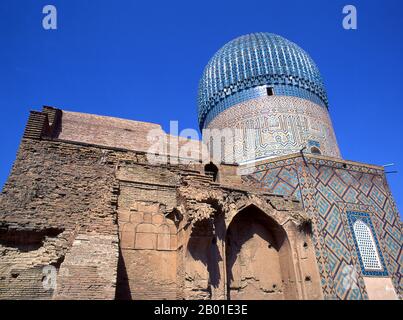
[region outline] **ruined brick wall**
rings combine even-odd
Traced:
[[[26,298],[31,299],[117,299],[176,298],[178,294],[176,261],[177,255],[176,225],[164,215],[176,205],[176,190],[179,172],[189,170],[192,165],[168,165],[164,163],[150,166],[145,153],[115,147],[128,142],[127,148],[149,148],[146,138],[148,129],[161,128],[157,125],[106,117],[65,112],[45,106],[42,112],[31,112],[12,172],[0,196],[0,299]],[[55,270],[43,268],[52,265]]]
[[[121,161],[116,170],[116,176],[119,181],[120,189],[118,201],[118,216],[121,256],[119,261],[117,299],[180,299],[184,297],[183,289],[184,277],[184,248],[186,242],[183,229],[174,213],[178,207],[178,188],[182,185],[184,176],[191,175],[202,175],[203,165],[172,165],[162,164],[154,166],[146,162],[130,161]],[[204,177],[207,181],[211,181],[211,177]]]
[[[115,152],[96,148],[45,140],[23,139],[9,178],[0,196],[0,298],[50,298],[54,296],[77,298],[113,298],[116,275],[116,268],[118,257],[118,240],[116,219],[114,161],[107,158],[114,158]],[[52,265],[61,270],[57,283],[56,292],[52,288],[46,291],[42,285],[43,273],[43,266]],[[66,267],[74,265],[76,269]]]
[[[128,162],[120,165],[117,171],[117,176],[120,182],[120,194],[118,202],[118,214],[121,256],[118,271],[118,280],[117,299],[177,299],[177,294],[177,228],[173,220],[167,217],[176,205],[176,188],[179,182],[179,172],[176,167],[159,166],[155,167],[144,164],[132,163]]]
[[[176,263],[177,255],[176,251],[177,247],[177,229],[173,221],[165,217],[158,203],[149,204],[144,202],[139,203],[128,212],[123,210],[119,212],[119,220],[121,256],[122,262],[119,266],[118,275],[118,284],[117,299],[132,299],[136,300],[151,299],[177,299],[177,294]]]
[[[0,298],[57,299],[226,299],[226,286],[225,237],[226,229],[234,215],[256,198],[260,206],[265,207],[270,202],[266,213],[276,215],[283,226],[292,225],[293,216],[299,211],[294,202],[280,196],[257,197],[250,191],[234,189],[229,185],[224,186],[212,181],[212,177],[203,174],[203,165],[172,165],[168,164],[150,165],[145,154],[128,151],[57,140],[35,139],[23,139],[9,179],[6,184],[0,198],[0,250]],[[302,263],[302,258],[296,258],[293,263],[298,281],[292,283],[300,289],[292,288],[294,298],[321,298],[317,280],[306,282],[301,278],[306,272],[318,279],[315,263],[311,258],[307,264]],[[295,254],[288,253],[288,257],[299,257],[302,245],[306,238],[298,238],[299,232],[295,228],[287,232]],[[43,268],[50,265],[56,269],[56,288],[43,287],[43,280],[48,278],[50,274],[43,273]],[[221,173],[221,180],[228,184],[224,169]],[[255,261],[256,269],[263,264]],[[232,178],[234,171],[227,168]],[[213,230],[209,221],[215,221]]]
[[[0,197],[0,298],[57,299],[157,299],[176,298],[178,291],[176,277],[177,244],[175,223],[164,215],[176,205],[176,189],[180,173],[188,167],[163,165],[149,166],[145,155],[130,151],[111,149],[57,140],[23,139],[14,166]],[[56,288],[44,289],[42,281],[48,275],[42,272],[47,265],[54,265],[57,271]]]
[[[288,262],[290,276],[283,274],[274,284],[269,281],[265,272],[260,272],[265,262],[260,259],[250,261],[253,272],[259,270],[258,282],[275,285],[280,294],[271,294],[272,290],[263,285],[263,291],[249,293],[244,297],[322,299],[319,283],[319,276],[309,234],[303,234],[298,226],[305,220],[299,201],[282,195],[270,195],[250,187],[242,188],[237,166],[220,165],[217,181],[210,175],[205,175],[205,166],[197,161],[186,165],[171,158],[169,162],[150,164],[148,155],[142,152],[59,139],[63,129],[60,109],[45,108],[43,112],[32,112],[10,176],[0,196],[0,299],[223,299],[227,298],[229,266],[226,259],[227,231],[232,219],[245,208],[249,207],[274,220],[276,226],[284,231],[290,244],[287,250],[279,250],[279,260]],[[268,241],[253,242],[250,246],[247,241],[241,247],[252,252],[267,251]],[[84,132],[94,124],[85,122],[76,134],[91,138],[91,131]],[[264,234],[275,232],[263,220],[260,227],[266,228]],[[251,276],[248,271],[239,273],[241,282]],[[126,122],[118,120],[120,134],[125,130]]]

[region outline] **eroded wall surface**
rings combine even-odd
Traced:
[[[0,196],[0,299],[7,299],[311,299],[375,299],[392,296],[401,297],[402,243],[401,223],[382,170],[377,167],[317,156],[290,156],[260,163],[255,167],[240,167],[219,164],[216,179],[206,172],[202,163],[184,164],[175,160],[152,164],[145,153],[82,142],[59,140],[57,109],[48,109],[43,112],[32,112],[11,173]],[[365,212],[373,223],[387,270],[383,276],[363,275],[347,217],[349,211]],[[125,131],[125,122],[118,121],[121,131]],[[382,286],[389,292],[379,293]],[[238,173],[245,169],[242,180]],[[270,263],[270,273],[265,272]]]
[[[11,174],[0,198],[1,229],[0,298],[19,299],[220,299],[236,298],[291,299],[321,299],[320,281],[310,236],[298,231],[295,223],[304,215],[297,201],[282,195],[265,195],[249,187],[243,190],[238,183],[231,186],[229,182],[238,180],[230,177],[235,168],[223,168],[220,175],[224,185],[214,181],[199,168],[182,165],[150,165],[145,155],[129,151],[116,150],[56,140],[36,139],[24,139]],[[282,250],[278,243],[272,243],[273,230],[264,223],[255,227],[253,215],[247,217],[253,232],[231,239],[242,243],[242,254],[235,266],[242,266],[239,273],[228,262],[230,258],[227,233],[234,216],[250,205],[255,206],[271,217],[287,234],[287,250]],[[280,275],[278,268],[265,277],[265,260],[256,256],[270,256],[271,251],[282,266]],[[236,277],[238,294],[231,292],[231,279],[227,276],[232,272]],[[250,284],[243,286],[247,278],[255,278],[255,284]],[[284,275],[285,265],[290,266],[289,274]],[[55,273],[46,269],[47,265],[54,267]]]
[[[113,152],[107,152],[98,148],[86,147],[45,140],[23,139],[9,179],[5,185],[0,197],[0,297],[12,299],[22,298],[30,299],[58,297],[63,298],[114,298],[114,287],[116,283],[116,269],[118,258],[118,243],[116,217],[116,197],[114,185],[113,165],[105,159],[114,156]],[[57,273],[43,267],[51,265]],[[49,279],[49,285],[42,284],[44,279]]]

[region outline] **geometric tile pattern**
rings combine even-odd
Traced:
[[[368,276],[388,276],[388,274],[379,243],[375,234],[374,228],[369,214],[367,213],[348,211],[347,214],[348,223],[353,235],[355,247],[358,253],[362,274]]]
[[[207,144],[210,136],[207,132],[217,129],[223,130],[217,134],[212,134],[216,144],[220,144],[225,131],[230,129],[237,130],[234,134],[234,145],[226,148],[229,153],[233,154],[234,162],[241,163],[262,158],[282,156],[298,152],[305,147],[306,152],[310,152],[312,147],[320,148],[321,154],[332,157],[341,158],[329,113],[327,109],[300,97],[274,95],[270,96],[266,95],[236,104],[227,109],[222,111],[208,124],[207,129],[202,133]]]
[[[218,115],[231,107],[240,103],[255,99],[261,97],[267,96],[267,85],[252,88],[237,92],[227,97],[219,102],[212,108],[208,112],[205,117],[203,124],[203,128],[206,128],[213,119]],[[310,101],[324,108],[325,107],[322,100],[315,94],[311,92],[306,89],[297,87],[282,85],[270,85],[273,91],[276,96],[289,96],[302,98],[306,100]]]
[[[287,166],[274,169],[270,171],[266,171],[256,172],[248,176],[244,176],[245,182],[246,183],[246,179],[250,180],[249,184],[259,185],[263,188],[269,192],[291,197],[294,197],[301,201],[301,192],[299,186],[298,178],[296,170],[293,166]]]
[[[379,275],[364,272],[354,240],[354,233],[349,225],[348,212],[360,212],[366,217],[364,222],[371,228],[384,269],[388,269],[398,295],[402,297],[403,252],[402,245],[403,241],[400,218],[383,173],[381,170],[359,165],[350,165],[346,169],[341,162],[307,157],[295,157],[291,159],[270,162],[260,165],[252,172],[243,177],[244,183],[252,184],[273,193],[279,193],[284,192],[283,182],[289,186],[288,194],[298,196],[302,200],[304,208],[311,216],[313,222],[314,240],[319,270],[322,278],[322,287],[326,299],[368,299],[362,275],[369,276]],[[347,285],[345,280],[352,269],[356,274]]]

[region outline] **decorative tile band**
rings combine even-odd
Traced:
[[[325,108],[326,106],[323,101],[319,99],[317,95],[311,92],[306,89],[292,86],[284,85],[262,85],[264,86],[259,86],[235,93],[232,95],[220,100],[217,104],[211,106],[211,107],[207,112],[202,114],[202,119],[200,119],[203,124],[203,128],[206,128],[211,121],[218,115],[222,112],[237,104],[257,98],[267,96],[267,88],[269,87],[273,89],[275,95],[280,96],[289,96],[302,98],[310,101]]]
[[[312,152],[311,148],[315,146],[322,155],[340,158],[340,154],[330,117],[327,109],[310,101],[298,97],[282,96],[267,96],[267,95],[240,103],[222,112],[210,122],[208,128],[224,131],[228,128],[239,130],[234,135],[234,139],[227,139],[223,142],[218,133],[213,136],[213,147],[217,149],[217,145],[221,145],[220,150],[225,150],[225,160],[233,159],[237,163],[243,163],[260,159],[298,153],[305,147],[307,153]],[[211,143],[208,139],[208,132],[204,132],[203,136],[206,140],[207,147],[211,150]]]

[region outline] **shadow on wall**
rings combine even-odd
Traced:
[[[193,260],[200,262],[207,268],[208,276],[208,280],[209,286],[218,287],[220,282],[221,277],[220,272],[219,263],[223,260],[217,245],[217,238],[214,236],[208,236],[206,237],[190,237],[188,244],[188,252]],[[211,288],[209,288],[210,293],[211,295]]]
[[[21,252],[27,252],[37,250],[42,247],[47,237],[55,238],[64,231],[64,229],[54,228],[45,228],[47,229],[30,230],[26,230],[0,229],[0,245],[3,245],[7,247],[12,247],[17,249]]]
[[[286,266],[290,263],[291,254],[285,230],[276,222],[259,209],[253,205],[244,209],[237,214],[231,222],[226,235],[226,258],[227,280],[227,295],[229,299],[284,299],[289,295],[288,288],[288,281],[292,276]]]
[[[131,300],[132,298],[129,282],[129,279],[123,257],[121,249],[119,249],[118,269],[117,274],[118,275],[117,280],[117,284],[115,298],[117,300]]]

